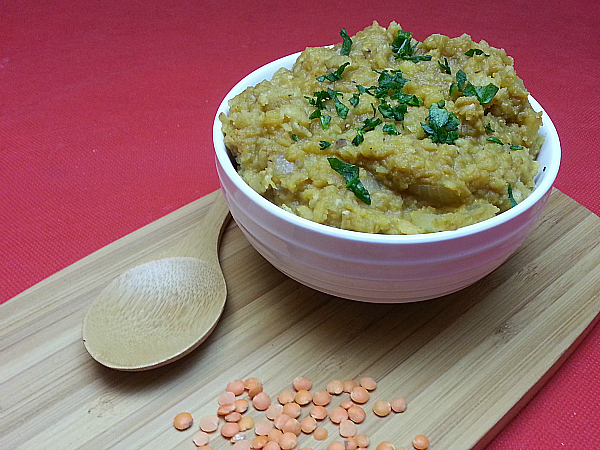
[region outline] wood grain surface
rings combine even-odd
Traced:
[[[371,437],[372,447],[384,439],[409,449],[415,434],[426,434],[431,440],[430,450],[482,448],[545,382],[597,320],[600,309],[600,218],[555,189],[537,229],[506,263],[472,287],[448,296],[420,303],[391,305],[359,303],[322,294],[289,279],[272,267],[250,247],[233,220],[223,235],[220,256],[229,292],[223,316],[212,335],[196,350],[178,362],[150,371],[137,373],[113,371],[97,363],[86,353],[81,336],[81,321],[94,298],[109,281],[129,267],[170,254],[169,250],[188,232],[199,225],[217,191],[96,252],[0,306],[0,449],[43,448],[50,449],[195,448],[191,438],[198,425],[182,433],[171,426],[177,412],[190,411],[196,418],[216,412],[218,395],[230,380],[257,377],[263,381],[266,392],[272,395],[290,387],[295,376],[304,375],[313,379],[313,390],[323,389],[330,379],[357,379],[361,376],[373,376],[379,383],[370,400],[405,397],[409,403],[406,412],[377,419],[371,411],[358,429]],[[300,445],[324,450],[329,442],[340,438],[333,423],[326,423],[330,438],[322,443],[307,435],[300,436]],[[230,443],[216,434],[209,443],[215,449],[230,449]],[[263,413],[249,411],[258,421]]]

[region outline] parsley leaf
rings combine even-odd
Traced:
[[[298,141],[298,138],[297,134],[293,133],[291,136],[292,140],[297,141]]]
[[[399,105],[393,106],[389,105],[385,100],[381,99],[378,109],[384,118],[392,119],[398,121],[404,121],[404,115],[407,111],[407,105],[403,103],[397,104]]]
[[[399,101],[399,103],[404,103],[408,105],[415,106],[421,106],[423,102],[423,100],[419,97],[417,95],[407,94],[401,92],[397,92],[390,97]]]
[[[364,141],[364,137],[363,133],[361,129],[357,129],[357,134],[351,141],[354,146],[358,146]]]
[[[492,128],[490,123],[488,123],[485,127],[485,129],[491,132],[495,132],[496,131]]]
[[[309,117],[310,121],[311,120],[318,118],[320,119],[321,126],[323,130],[326,130],[331,120],[331,116],[327,115],[322,115],[320,109],[316,109]]]
[[[483,52],[481,49],[474,48],[469,50],[464,54],[467,56],[471,57],[475,55],[484,55],[485,57],[489,57],[490,55]]]
[[[390,135],[396,135],[400,134],[397,129],[395,124],[393,123],[385,123],[383,127],[383,132]]]
[[[327,91],[330,97],[333,99],[337,114],[344,120],[347,116],[349,110],[350,109],[346,106],[339,100],[338,95],[341,95],[340,92],[332,89],[328,89]]]
[[[455,140],[459,137],[459,133],[457,131],[460,121],[455,114],[446,110],[445,107],[445,103],[443,100],[437,103],[435,103],[430,106],[430,113],[427,119],[430,123],[421,125],[423,129],[431,140],[435,143],[440,143],[453,144]]]
[[[495,137],[488,137],[486,140],[490,142],[492,142],[500,145],[504,145],[502,141],[499,139]]]
[[[360,98],[360,94],[356,93],[354,93],[352,97],[349,99],[349,103],[354,107],[355,107],[359,104]]]
[[[411,80],[404,78],[401,70],[395,71],[390,71],[384,70],[380,72],[376,71],[380,74],[378,80],[378,86],[372,86],[365,91],[377,98],[381,98],[389,95],[389,90],[393,91],[393,95],[400,92],[404,87],[406,83]]]
[[[326,79],[331,82],[334,82],[338,80],[342,79],[342,74],[344,70],[351,63],[347,62],[343,64],[340,67],[334,71],[327,74],[322,75],[316,78],[316,80],[322,82],[326,80]]]
[[[342,46],[340,50],[340,54],[348,56],[350,52],[352,41],[350,37],[349,37],[345,28],[342,28],[340,32],[340,36],[342,37],[343,41]]]
[[[412,33],[404,30],[399,30],[398,34],[392,43],[392,51],[397,59],[409,60],[415,63],[422,61],[428,61],[432,59],[432,55],[419,56],[415,56],[414,52],[418,44],[417,40],[413,46]]]
[[[334,157],[327,158],[331,168],[341,175],[346,181],[346,188],[355,194],[357,198],[364,202],[365,204],[370,205],[371,201],[370,195],[367,189],[362,184],[359,178],[359,168],[358,166],[346,163]]]
[[[321,150],[325,149],[331,146],[331,143],[327,141],[322,140],[319,142],[320,148]]]
[[[469,81],[463,90],[463,95],[468,96],[475,96],[482,105],[490,102],[498,91],[499,89],[497,86],[491,83],[485,86],[474,86]]]
[[[465,72],[461,69],[459,69],[456,74],[456,82],[451,84],[449,94],[451,95],[457,90],[461,92],[463,91],[465,84],[467,81],[467,77]]]
[[[511,144],[509,148],[512,150],[520,150],[524,148],[524,147],[519,145],[513,144]]]
[[[443,63],[440,61],[438,61],[438,64],[441,70],[445,72],[447,74],[451,74],[451,71],[447,58],[444,58],[444,63]]]
[[[517,203],[515,199],[514,198],[511,185],[509,183],[508,188],[508,195],[510,202],[510,206],[511,208],[517,206]]]

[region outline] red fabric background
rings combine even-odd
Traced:
[[[598,99],[600,40],[600,7],[595,0],[529,2],[514,0],[452,2],[433,0],[407,2],[353,1],[254,2],[173,0],[136,2],[115,0],[62,1],[4,0],[0,4],[0,304],[97,249],[218,188],[212,153],[211,129],[216,108],[227,91],[246,74],[269,61],[307,47],[338,42],[342,26],[352,34],[376,20],[385,27],[394,19],[421,40],[433,32],[456,36],[464,32],[504,49],[516,60],[516,69],[533,96],[542,104],[555,123],[562,141],[563,160],[556,187],[599,215],[600,145]],[[495,439],[489,449],[600,449],[600,327],[596,327],[561,369],[517,417]]]

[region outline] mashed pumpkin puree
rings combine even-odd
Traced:
[[[237,162],[239,175],[256,191],[283,209],[310,220],[339,228],[371,233],[410,234],[452,230],[487,219],[510,208],[530,194],[539,165],[536,158],[544,139],[538,134],[542,117],[532,109],[523,82],[515,73],[513,59],[484,41],[476,43],[466,34],[456,38],[434,34],[420,43],[393,21],[387,29],[375,23],[350,38],[342,29],[343,42],[332,47],[307,48],[299,57],[291,70],[279,69],[272,78],[247,89],[229,102],[229,115],[220,115],[226,146]]]

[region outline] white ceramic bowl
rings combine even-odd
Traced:
[[[233,217],[253,247],[276,268],[297,281],[320,291],[337,296],[360,301],[395,303],[417,301],[439,297],[459,290],[479,280],[503,263],[517,248],[534,227],[551,193],[551,188],[558,172],[561,154],[559,139],[555,127],[548,116],[534,99],[530,99],[535,110],[543,112],[543,125],[540,132],[545,136],[545,142],[538,157],[541,168],[536,177],[536,186],[530,196],[513,208],[488,220],[452,231],[415,235],[380,235],[343,230],[312,222],[285,211],[267,200],[250,188],[237,173],[229,158],[224,142],[219,114],[228,112],[228,101],[248,87],[270,78],[279,67],[291,68],[300,53],[296,53],[274,61],[254,71],[238,83],[226,96],[218,109],[213,129],[217,168],[222,190]]]

